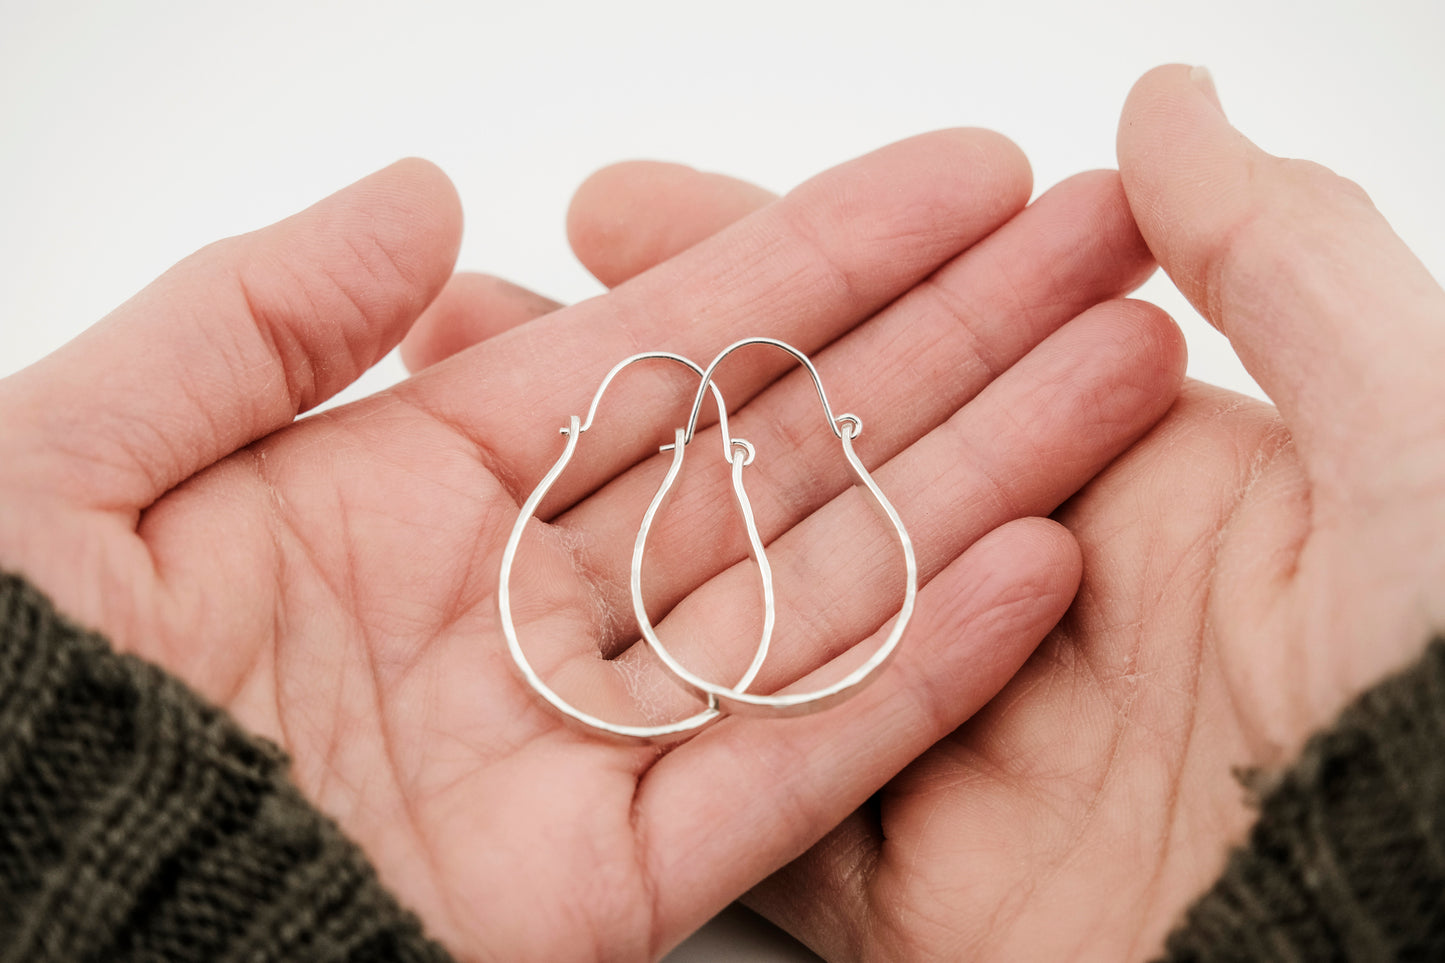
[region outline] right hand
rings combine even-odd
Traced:
[[[749,902],[831,959],[1138,959],[1154,954],[1186,905],[1215,878],[1252,817],[1232,768],[1281,766],[1356,693],[1419,654],[1431,630],[1445,624],[1445,398],[1438,368],[1445,355],[1445,295],[1355,186],[1314,165],[1269,157],[1229,127],[1205,79],[1175,66],[1146,75],[1129,98],[1118,134],[1121,170],[1130,205],[1152,250],[1181,289],[1226,336],[1280,409],[1192,381],[1167,418],[1057,514],[1079,539],[1086,560],[1083,588],[1070,613],[1014,680],[979,715],[944,738],[818,845],[751,893]],[[578,222],[616,223],[609,213],[635,210],[629,234],[601,257],[599,277],[619,281],[686,229],[704,235],[761,198],[736,182],[674,170],[661,183],[671,200],[640,204],[647,168],[621,169],[578,199]]]

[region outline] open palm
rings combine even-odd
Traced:
[[[277,227],[202,250],[60,353],[0,383],[0,562],[27,575],[71,615],[173,671],[291,753],[299,786],[363,845],[387,884],[461,957],[648,959],[811,844],[926,747],[953,729],[1005,683],[1067,606],[1079,578],[1076,546],[1046,515],[1158,419],[1178,388],[1178,332],[1152,308],[1111,301],[1149,270],[1116,181],[1104,174],[1076,181],[1025,211],[1029,171],[1012,146],[985,132],[951,132],[910,140],[828,173],[726,232],[602,298],[505,330],[370,399],[295,422],[392,347],[435,298],[418,335],[489,323],[473,277],[447,283],[460,229],[454,194],[441,175],[417,161],[389,168]],[[705,361],[726,342],[754,333],[783,338],[814,354],[839,406],[864,418],[859,450],[912,529],[925,588],[900,658],[845,710],[792,721],[728,719],[670,752],[608,743],[565,727],[518,679],[502,642],[495,604],[498,562],[521,501],[557,456],[568,415],[582,413],[602,373],[635,350],[668,349]],[[542,674],[592,712],[625,721],[661,721],[699,711],[632,643],[626,564],[639,517],[662,475],[657,447],[682,420],[697,381],[668,369],[632,371],[609,392],[596,428],[528,531],[516,571],[518,630]],[[778,689],[866,647],[899,605],[898,550],[855,492],[809,383],[774,354],[749,353],[725,379],[734,432],[758,446],[749,486],[779,585],[779,628],[757,691]],[[660,626],[686,662],[721,678],[743,666],[756,640],[756,588],[720,470],[690,472],[649,542],[648,593]]]
[[[1356,187],[1315,166],[1267,157],[1228,127],[1206,84],[1183,68],[1165,68],[1140,81],[1119,131],[1121,167],[1131,206],[1152,249],[1181,288],[1231,340],[1281,409],[1192,381],[1165,419],[1056,514],[1082,545],[1085,572],[1079,596],[1062,623],[993,702],[934,746],[805,855],[753,891],[747,900],[831,959],[1137,959],[1156,953],[1185,906],[1217,876],[1253,817],[1232,770],[1278,768],[1355,693],[1416,655],[1442,616],[1439,537],[1445,474],[1438,381],[1426,359],[1440,357],[1445,298]],[[700,235],[758,201],[755,189],[679,170],[663,186],[676,199],[660,208],[683,216]],[[635,238],[598,275],[617,280],[678,242],[677,222],[634,226]],[[657,176],[626,166],[609,175],[608,196],[579,195],[580,220],[601,219],[589,208],[621,209]]]

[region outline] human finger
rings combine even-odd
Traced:
[[[672,257],[776,199],[775,195],[739,180],[678,165],[644,160],[617,164],[593,174],[576,192],[568,212],[568,234],[573,250],[585,267],[610,287],[625,281]],[[399,347],[409,371],[416,372],[479,342],[559,309],[562,304],[508,281],[487,275],[458,273],[420,317]]]
[[[870,901],[870,890],[886,844],[878,808],[871,799],[847,815],[815,844],[742,895],[741,902],[790,934],[828,960],[861,959],[865,927],[876,920]]]
[[[451,356],[466,348],[559,309],[562,304],[507,280],[486,274],[459,272],[451,278],[435,299],[420,316],[400,344],[401,357],[409,371],[416,372]]]
[[[1207,72],[1176,65],[1152,70],[1136,84],[1124,108],[1118,139],[1120,164],[1131,207],[1156,257],[1195,306],[1229,337],[1242,361],[1282,411],[1316,482],[1338,487],[1372,486],[1392,473],[1381,469],[1415,457],[1423,444],[1433,451],[1445,435],[1445,411],[1432,402],[1438,381],[1435,359],[1445,354],[1445,293],[1396,235],[1359,187],[1315,164],[1268,155],[1235,130],[1223,114]]]
[[[661,950],[704,921],[696,915],[736,898],[753,882],[799,855],[917,755],[969,717],[1007,681],[1066,608],[1080,577],[1077,547],[1062,527],[1043,519],[1021,519],[988,535],[952,564],[920,593],[910,644],[880,676],[841,710],[790,720],[730,718],[666,756],[642,777],[634,802],[638,838],[646,844],[644,867],[658,894]]]
[[[1116,174],[1098,171],[1069,179],[1051,190],[1014,219],[865,324],[818,354],[815,360],[838,411],[855,411],[866,423],[857,446],[870,465],[888,460],[941,424],[1064,323],[1094,305],[1128,291],[1150,273],[1153,264],[1132,222]],[[817,397],[810,379],[801,370],[781,380],[732,417],[732,432],[753,442],[761,455],[748,470],[748,487],[764,542],[772,540],[854,483],[830,428],[819,415]],[[655,603],[665,611],[708,577],[746,556],[746,543],[740,540],[726,472],[692,473],[671,497],[648,553],[658,576],[649,586]],[[624,475],[558,520],[577,540],[586,569],[603,577],[599,588],[618,611],[630,611],[628,580],[633,532],[660,476],[660,469],[646,465]],[[703,464],[711,464],[716,434],[694,441]],[[631,641],[629,622],[611,642]]]
[[[584,266],[603,284],[611,288],[686,249],[777,199],[775,194],[739,179],[678,164],[653,161],[628,161],[608,166],[591,175],[575,192],[567,215],[567,233],[572,249]]]
[[[490,341],[479,350],[437,365],[398,386],[394,397],[457,429],[518,501],[555,461],[556,449],[546,443],[572,414],[583,414],[604,374],[618,360],[640,350],[665,349],[704,360],[739,336],[765,333],[813,351],[860,323],[938,267],[1006,222],[1025,203],[1031,186],[1027,164],[1015,146],[992,132],[969,130],[922,135],[875,152],[810,180],[783,199],[602,297],[568,308]],[[659,435],[679,417],[682,379],[623,377],[609,391],[592,454],[559,480],[546,513],[571,503],[657,449]],[[767,356],[730,379],[728,401],[734,408],[777,377],[787,364]],[[617,411],[629,412],[626,427],[604,427]]]
[[[444,174],[427,162],[409,159],[382,170],[272,227],[209,246],[187,258],[101,322],[46,359],[0,383],[0,430],[7,456],[0,470],[8,483],[61,496],[78,504],[133,514],[190,475],[278,427],[342,389],[393,347],[450,274],[460,239],[461,216],[456,193]]]
[[[1114,302],[1096,307],[1055,333],[948,421],[872,472],[905,521],[915,549],[920,582],[925,584],[986,532],[1019,517],[1049,514],[1150,427],[1168,408],[1176,396],[1185,363],[1181,335],[1164,313],[1142,302]],[[753,687],[756,692],[777,691],[816,666],[837,657],[873,631],[902,598],[903,566],[891,528],[872,517],[864,497],[852,491],[840,495],[770,542],[767,549],[776,592],[777,621],[772,650]],[[758,576],[749,560],[723,571],[666,611],[650,589],[665,573],[656,564],[644,572],[643,591],[652,611],[666,612],[656,631],[682,664],[699,676],[726,684],[739,677],[756,647]],[[636,645],[616,662],[635,688],[653,690],[636,682],[645,666],[661,673],[646,646]],[[679,539],[696,545],[714,538],[691,517],[672,515]]]

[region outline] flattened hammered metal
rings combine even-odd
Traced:
[[[803,352],[774,338],[747,338],[725,348],[705,369],[685,357],[669,352],[645,352],[625,359],[610,370],[595,393],[585,420],[574,415],[561,431],[567,438],[563,452],[523,505],[504,550],[499,577],[498,599],[504,635],[512,658],[527,684],[547,703],[574,724],[621,740],[659,743],[686,738],[727,714],[789,716],[813,712],[836,704],[856,694],[893,655],[913,613],[917,592],[917,568],[912,543],[900,518],[854,451],[853,441],[862,431],[862,421],[853,414],[834,415],[817,369]],[[672,460],[662,483],[643,516],[635,542],[631,565],[631,592],[634,609],[645,643],[681,685],[707,703],[702,711],[677,721],[655,725],[616,724],[575,707],[544,682],[527,658],[519,642],[511,607],[511,577],[517,551],[528,520],[572,459],[579,438],[592,424],[603,394],[619,373],[630,365],[647,360],[665,360],[685,365],[701,380],[686,425],[675,430],[673,442],[660,450],[672,452]],[[879,514],[893,527],[903,555],[905,575],[904,600],[882,644],[861,665],[836,682],[816,690],[763,695],[748,692],[767,656],[777,616],[772,573],[743,482],[743,469],[754,461],[756,451],[748,441],[730,436],[725,402],[712,378],[721,362],[736,350],[753,345],[768,345],[792,355],[810,374],[828,424],[837,437],[857,485],[867,492]],[[695,434],[703,401],[710,390],[716,400],[724,458],[731,466],[732,490],[746,529],[750,553],[758,567],[762,588],[764,617],[761,635],[752,661],[738,682],[730,687],[705,680],[683,666],[660,639],[647,614],[641,583],[641,571],[652,524],[681,470],[686,451]]]

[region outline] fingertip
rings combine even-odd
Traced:
[[[1249,209],[1248,178],[1240,174],[1268,157],[1231,126],[1219,106],[1212,78],[1186,65],[1174,64],[1151,69],[1131,88],[1122,113],[1116,142],[1123,186],[1133,215],[1153,254],[1183,292],[1216,325],[1219,318],[1207,302],[1208,269],[1216,246],[1231,233],[1230,219]]]
[[[566,219],[566,233],[570,247],[581,263],[604,285],[612,288],[634,273],[632,266],[651,257],[645,253],[659,246],[657,235],[668,232],[667,218],[657,216],[657,198],[653,195],[659,184],[674,184],[691,170],[681,165],[645,160],[629,160],[608,165],[590,174],[576,190],[569,204]]]
[[[414,195],[423,203],[429,204],[436,215],[437,221],[445,223],[459,233],[462,225],[462,206],[459,193],[454,183],[441,167],[428,159],[417,157],[405,157],[378,172],[379,176],[394,180],[398,187]]]
[[[913,643],[930,651],[899,658],[901,688],[921,700],[938,704],[935,731],[927,735],[929,743],[955,727],[1006,685],[1069,608],[1081,584],[1083,569],[1082,552],[1073,533],[1057,522],[1043,517],[1018,517],[987,532],[948,565],[920,592],[916,623],[909,628]],[[970,706],[959,705],[959,696],[967,692]]]
[[[451,277],[443,289],[417,320],[400,345],[401,358],[408,371],[416,373],[473,346],[559,309],[562,304],[502,278],[480,273],[460,272]]]
[[[1033,190],[1033,174],[1031,164],[1022,148],[1012,140],[999,132],[984,128],[960,128],[952,131],[973,154],[980,166],[990,169],[996,174],[995,182],[1002,198],[1011,203],[1021,197],[1026,204]]]
[[[592,174],[578,187],[569,206],[566,226],[569,243],[579,260],[601,283],[613,287],[693,245],[776,199],[771,192],[742,180],[670,162],[634,160],[609,165]]]
[[[1116,148],[1127,191],[1131,188],[1134,173],[1148,169],[1141,162],[1154,152],[1179,153],[1182,145],[1173,142],[1182,135],[1192,140],[1194,130],[1217,132],[1228,125],[1221,110],[1211,74],[1185,64],[1170,64],[1152,68],[1137,80],[1126,97],[1116,137]]]
[[[1146,71],[1132,85],[1126,98],[1125,115],[1140,99],[1150,97],[1160,91],[1175,87],[1188,81],[1190,72],[1196,68],[1185,63],[1170,63],[1156,66]]]
[[[1110,169],[1097,169],[1072,175],[1051,188],[1030,206],[1035,210],[1041,210],[1041,202],[1047,197],[1060,234],[1069,230],[1069,219],[1084,219],[1084,231],[1075,230],[1081,246],[1092,246],[1117,271],[1115,288],[1107,296],[1117,297],[1136,289],[1151,277],[1158,266],[1135,222],[1119,171]]]
[[[959,598],[960,610],[974,609],[976,613],[967,628],[974,637],[987,640],[1002,650],[1000,686],[1071,605],[1083,577],[1082,552],[1074,535],[1060,523],[1045,517],[1024,517],[1008,522],[980,538],[966,553],[968,571],[986,575],[970,593],[975,597],[972,605]],[[979,607],[978,597],[991,597],[988,606]]]
[[[1032,193],[1032,168],[1026,154],[1012,139],[993,129],[972,127],[941,128],[903,140],[886,149],[941,151],[959,168],[990,174],[989,182],[995,185],[1000,192],[1012,197],[1021,193],[1027,197]]]
[[[399,355],[408,374],[414,374],[434,363],[426,348],[418,345],[409,333],[398,346]]]
[[[1018,439],[1034,455],[1074,479],[1069,485],[1052,488],[1042,510],[1052,510],[1149,430],[1168,412],[1178,398],[1186,364],[1186,350],[1182,333],[1165,312],[1143,301],[1113,300],[1090,307],[1053,334],[1031,354],[1027,365],[1019,365],[1009,395],[999,394],[1012,418],[1028,417],[1031,433]]]
[[[1162,113],[1166,115],[1179,112],[1187,107],[1204,108],[1222,117],[1223,112],[1212,74],[1206,67],[1174,63],[1158,66],[1147,71],[1133,84],[1125,100],[1118,135],[1121,146],[1130,129],[1138,119]]]
[[[1108,389],[1100,400],[1109,406],[1110,417],[1122,417],[1137,410],[1140,405],[1159,414],[1171,403],[1183,380],[1187,363],[1187,345],[1182,331],[1166,311],[1143,300],[1121,298],[1100,303],[1089,308],[1063,328],[1057,336],[1071,338],[1070,355],[1085,353],[1097,360],[1107,360],[1108,382]]]
[[[147,505],[181,481],[254,440],[291,423],[297,415],[336,394],[392,349],[449,277],[460,241],[461,208],[450,180],[430,162],[410,158],[377,171],[275,225],[212,244],[190,256],[44,363],[28,390],[30,407],[47,415],[31,419],[37,437],[64,436],[74,440],[55,468],[77,503],[131,508]],[[73,398],[74,384],[106,386],[81,407],[56,404],[55,397]]]
[[[376,242],[402,274],[411,276],[428,301],[441,289],[451,275],[460,247],[463,230],[463,214],[460,196],[453,182],[439,166],[424,158],[410,157],[398,161],[365,178],[348,190],[359,190],[356,207],[359,215],[373,224]]]
[[[281,343],[305,344],[304,356],[285,361],[305,378],[290,377],[295,411],[305,411],[339,391],[396,346],[450,278],[461,242],[462,212],[458,193],[448,176],[437,165],[420,158],[405,158],[368,175],[284,221],[223,245],[218,271],[234,275],[254,315],[251,321]]]
[[[606,250],[621,233],[614,222],[620,206],[619,192],[623,197],[630,197],[629,189],[641,179],[639,168],[652,164],[648,161],[623,161],[603,167],[589,175],[575,190],[568,207],[565,222],[566,237],[573,252],[587,265],[586,253]]]
[[[1168,312],[1149,302],[1136,299],[1122,299],[1115,302],[1121,318],[1133,327],[1133,333],[1127,337],[1140,347],[1143,361],[1138,370],[1156,373],[1160,390],[1172,396],[1177,393],[1185,378],[1188,360],[1188,347],[1183,331]]]
[[[1190,80],[1223,115],[1223,107],[1211,71],[1203,65],[1196,65],[1190,68],[1189,75]]]
[[[991,234],[1026,206],[1032,191],[1032,170],[1018,145],[994,131],[975,128],[952,128],[929,132],[893,143],[798,185],[786,197],[793,219],[807,223],[813,236],[845,239],[837,243],[886,243],[896,248],[895,263],[910,270],[928,270]],[[850,287],[857,280],[842,274],[837,280]]]
[[[740,184],[744,182],[705,173],[688,165],[672,162],[643,159],[631,159],[610,164],[593,172],[576,188],[566,216],[569,240],[575,237],[582,239],[593,229],[607,230],[609,218],[623,215],[632,209],[643,193],[658,190],[671,195],[680,187],[686,190],[701,180],[715,178]],[[772,196],[751,185],[745,186],[759,193],[764,200]]]
[[[449,177],[434,162],[410,156],[377,170],[275,226],[257,231],[239,240],[247,253],[229,255],[242,265],[242,281],[255,298],[263,321],[310,328],[319,333],[326,326],[340,323],[334,310],[326,317],[286,317],[293,312],[266,307],[271,303],[286,304],[298,297],[280,282],[305,273],[313,278],[306,284],[319,286],[320,277],[328,280],[350,308],[345,340],[354,365],[325,365],[340,377],[323,379],[311,396],[299,400],[302,409],[321,402],[395,347],[450,280],[461,243],[463,217],[459,194]],[[277,256],[287,252],[289,274],[277,271]],[[308,290],[304,300],[321,300]]]
[[[1024,544],[1033,544],[1045,570],[1045,583],[1064,589],[1065,609],[1072,598],[1082,578],[1082,551],[1075,536],[1065,526],[1051,518],[1039,517],[1027,517],[1012,523],[1016,532],[1014,537]]]
[[[1033,189],[1032,167],[1022,149],[1009,138],[991,129],[962,127],[939,129],[896,142],[852,162],[849,166],[867,165],[896,179],[896,171],[909,171],[915,181],[931,180],[941,187],[955,185],[959,196],[973,209],[995,211],[1010,215],[1026,205]],[[811,180],[800,186],[794,193],[806,192],[813,185]],[[860,187],[869,187],[865,178]]]
[[[1131,427],[1135,437],[1141,436],[1163,418],[1176,402],[1185,380],[1188,360],[1187,342],[1181,329],[1169,314],[1152,303],[1134,299],[1122,299],[1099,306],[1095,311],[1108,312],[1112,317],[1112,337],[1126,352],[1125,361],[1118,366],[1115,379],[1105,397],[1101,397],[1102,417]]]

